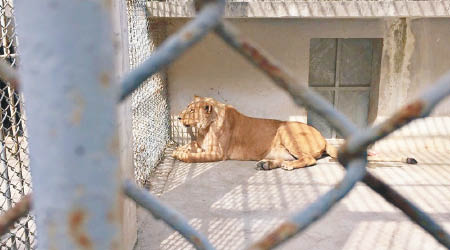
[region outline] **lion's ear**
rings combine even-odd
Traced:
[[[195,95],[194,96],[194,102],[196,102],[201,101],[202,97]]]
[[[211,114],[212,109],[212,105],[208,104],[204,106],[205,111],[209,114],[210,112]]]

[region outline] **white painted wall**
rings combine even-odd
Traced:
[[[216,37],[212,33],[168,68],[169,99],[172,114],[178,114],[191,100],[194,94],[212,97],[232,105],[245,114],[252,116],[288,120],[306,121],[306,110],[297,107],[285,93],[277,88],[268,79]],[[244,33],[288,67],[301,83],[308,84],[309,39],[321,37],[340,38],[385,38],[385,42],[390,32],[388,28],[392,20],[374,19],[234,19],[229,20]],[[406,55],[403,68],[404,72],[400,75],[403,79],[389,77],[389,57],[392,50],[384,49],[381,70],[381,80],[379,92],[379,108],[376,115],[381,119],[391,114],[396,107],[410,100],[450,68],[450,29],[450,19],[418,19],[407,22],[409,31],[407,38]],[[435,116],[450,116],[450,100],[439,106],[433,114]],[[167,31],[170,35],[187,21],[180,19],[168,21]]]
[[[285,93],[276,87],[270,80],[248,63],[220,40],[212,34],[202,41],[170,67],[168,71],[169,93],[171,112],[176,114],[190,102],[193,95],[209,96],[231,104],[245,114],[258,117],[274,118],[286,120],[295,117],[304,121],[307,113],[302,109],[297,107]],[[293,74],[298,77],[299,82],[307,84],[308,80],[309,52],[309,40],[313,37],[382,37],[383,22],[375,20],[366,20],[362,21],[346,20],[333,21],[329,20],[272,19],[264,19],[252,20],[231,20],[240,30],[283,63],[292,70]],[[184,22],[174,21],[169,23],[168,30],[170,34],[178,29]]]
[[[435,81],[446,72],[450,70],[450,18],[438,18],[434,19],[420,19],[412,21],[413,32],[415,36],[415,52],[411,59],[411,66],[410,71],[414,73],[411,76],[411,84],[407,90],[407,95],[409,99],[415,96]],[[433,116],[450,116],[450,97],[446,97],[448,98],[438,106],[433,113]]]

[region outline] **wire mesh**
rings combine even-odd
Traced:
[[[364,181],[373,189],[403,211],[444,245],[449,247],[450,237],[423,212],[398,194],[389,189],[387,185],[365,172],[367,146],[410,121],[427,115],[437,102],[450,94],[449,76],[442,79],[437,87],[428,92],[417,101],[401,110],[385,123],[368,130],[358,131],[350,121],[312,91],[296,83],[295,79],[280,65],[252,43],[244,38],[230,26],[223,22],[217,26],[215,31],[221,38],[274,81],[281,88],[287,91],[298,105],[307,105],[323,116],[349,139],[346,145],[341,147],[339,160],[347,169],[347,174],[337,186],[310,206],[254,246],[263,249],[274,247],[304,229],[324,214],[359,181]],[[154,74],[146,72],[151,77],[142,83],[132,78],[135,82],[130,86],[138,86],[132,95],[132,109],[135,173],[138,182],[145,186],[149,176],[163,155],[171,133],[173,142],[180,144],[186,143],[188,132],[181,127],[175,117],[170,117],[167,96],[166,74],[162,72]],[[2,212],[9,209],[31,190],[31,183],[28,162],[27,139],[25,125],[25,115],[22,111],[22,98],[6,83],[1,82],[1,96],[0,153],[1,165],[0,202]],[[130,63],[134,71],[154,52],[166,36],[164,21],[151,21],[147,17],[145,0],[127,0],[128,12]],[[14,29],[14,20],[12,0],[1,0],[0,12],[1,38],[0,55],[14,67],[16,63],[16,53],[17,41]],[[147,199],[147,207],[153,206],[155,217],[160,218],[187,237],[191,234],[197,234],[181,216],[174,216],[175,213],[151,196],[140,196],[143,192],[131,184],[124,187],[130,197],[140,204]],[[30,249],[35,247],[35,227],[33,219],[30,215],[18,222],[10,233],[2,237],[1,246],[10,249]],[[201,38],[201,32],[191,32],[185,36],[175,37],[172,42],[179,38],[184,47],[180,51],[170,50],[165,54],[159,54],[154,61],[160,62],[156,68],[164,66]],[[201,26],[211,18],[223,10],[223,3],[219,0],[196,22],[192,22],[190,27],[200,29],[205,35],[213,25]],[[192,238],[191,242],[201,249],[198,238]],[[132,89],[128,89],[121,95],[125,98]]]
[[[164,149],[169,139],[169,113],[167,99],[166,77],[164,72],[159,72],[148,79],[133,93],[132,102],[132,123],[135,171],[135,175],[136,179],[141,185],[145,186],[149,176],[154,168],[163,156]],[[145,60],[159,44],[164,37],[164,23],[149,21],[146,14],[145,0],[128,0],[127,4],[129,35],[129,44],[130,64],[131,68],[135,68]]]
[[[0,212],[3,213],[17,203],[23,196],[31,191],[31,178],[29,164],[29,157],[27,141],[27,136],[25,124],[25,115],[22,108],[23,102],[22,96],[12,89],[9,83],[0,81],[1,105],[0,142],[0,171],[1,175],[0,182]],[[0,57],[13,67],[17,66],[17,47],[18,43],[15,28],[14,6],[12,0],[0,0],[0,20],[1,34]],[[35,233],[35,225],[32,215],[28,215],[17,222],[12,230],[1,238],[0,245],[0,249],[31,249],[36,246]]]
[[[450,246],[450,236],[424,212],[392,190],[388,186],[365,171],[367,152],[367,146],[413,120],[418,118],[427,116],[432,108],[446,96],[450,94],[449,75],[445,76],[419,99],[401,109],[385,122],[378,126],[363,130],[358,130],[354,124],[345,116],[334,108],[325,100],[313,91],[297,83],[288,70],[252,42],[244,37],[230,25],[224,21],[216,26],[215,33],[229,45],[270,78],[279,87],[289,93],[294,101],[300,106],[305,105],[323,117],[349,141],[340,148],[339,161],[347,170],[346,174],[340,183],[306,208],[296,214],[290,219],[251,247],[255,249],[270,249],[280,244],[289,238],[302,231],[312,223],[325,214],[335,204],[351,190],[356,182],[364,181],[375,191],[401,210],[430,234],[444,246]],[[136,88],[138,88],[140,80],[151,76],[163,66],[168,64],[190,46],[181,46],[187,40],[191,40],[192,34],[185,31],[194,28],[202,31],[196,33],[198,39],[210,26],[200,24],[206,17],[201,15],[204,10],[180,31],[173,35],[143,64],[149,67],[143,67],[130,73],[125,79],[121,95],[122,100]],[[197,1],[195,5],[213,6],[212,2]],[[163,219],[167,224],[171,223],[156,213],[155,217]],[[215,4],[220,6],[222,1],[218,0]],[[132,197],[137,203],[142,200]],[[174,128],[172,132],[181,132]],[[194,247],[201,248],[197,243]],[[178,43],[180,46],[170,46]]]

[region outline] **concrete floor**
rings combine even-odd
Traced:
[[[167,149],[167,158],[158,167],[151,181],[150,191],[159,196],[162,201],[181,212],[193,226],[206,235],[217,249],[242,249],[272,230],[288,216],[308,205],[328,190],[342,178],[344,171],[336,162],[329,162],[329,158],[321,159],[316,166],[292,171],[277,170],[267,171],[254,170],[255,162],[228,161],[215,163],[189,164],[177,162],[170,157],[171,149]],[[278,249],[419,249],[444,249],[429,235],[413,223],[400,212],[363,184],[359,184],[324,217],[300,235],[282,245]],[[375,148],[379,156],[404,155],[413,156],[419,161],[419,165],[406,165],[392,162],[371,164],[369,171],[378,176],[401,193],[412,200],[450,231],[450,142],[449,138],[417,143],[408,138],[403,140],[392,140],[377,144]],[[188,242],[162,222],[156,220],[146,211],[138,209],[138,240],[136,249],[193,249]]]

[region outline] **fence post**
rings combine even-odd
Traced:
[[[34,212],[36,216],[37,231],[39,240],[38,249],[121,249],[120,218],[120,173],[117,160],[118,150],[118,139],[116,135],[116,102],[118,97],[117,86],[114,82],[114,51],[110,21],[111,0],[67,0],[63,2],[55,0],[16,1],[16,18],[21,36],[20,45],[21,59],[20,75],[27,106],[30,158],[32,170]]]

